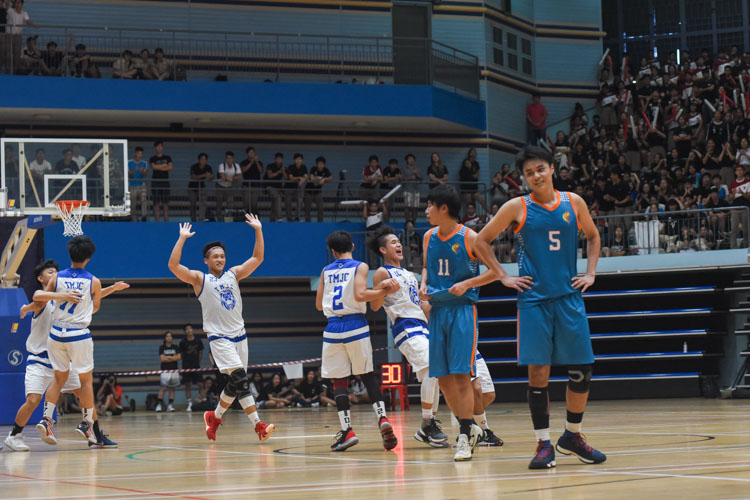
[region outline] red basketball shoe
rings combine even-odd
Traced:
[[[257,423],[255,427],[255,431],[258,435],[260,441],[266,441],[271,435],[275,430],[274,424],[266,424],[261,421]]]
[[[206,434],[208,439],[212,441],[216,441],[216,432],[218,428],[222,423],[222,419],[215,416],[215,413],[212,411],[206,411],[204,414],[204,421],[206,425]]]

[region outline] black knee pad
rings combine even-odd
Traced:
[[[241,399],[250,394],[249,383],[246,371],[243,369],[239,369],[231,372],[229,379],[228,387],[232,387],[235,394],[233,395]]]
[[[591,365],[577,365],[573,366],[569,366],[568,369],[569,378],[568,383],[568,387],[572,392],[584,394],[589,392],[591,379],[593,371]]]

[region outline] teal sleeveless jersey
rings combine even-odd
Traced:
[[[580,224],[577,214],[569,193],[555,191],[558,202],[552,209],[534,201],[532,195],[523,196],[525,219],[516,229],[518,245],[518,256],[519,276],[532,276],[534,283],[532,288],[518,294],[518,307],[529,306],[550,299],[578,292],[572,285],[572,278],[578,274],[576,264]]]
[[[430,229],[428,233],[428,239],[425,251],[426,253],[428,294],[433,297],[430,301],[433,305],[442,304],[450,304],[473,303],[478,300],[479,292],[478,287],[471,288],[464,295],[459,297],[451,294],[447,291],[455,284],[479,275],[479,263],[467,245],[469,228],[459,224],[457,230],[447,238],[442,238],[437,227]]]

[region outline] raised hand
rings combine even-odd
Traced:
[[[247,213],[249,214],[245,214],[245,222],[249,225],[255,229],[261,229],[262,225],[258,217],[259,216],[257,216],[251,213]]]
[[[195,232],[191,232],[192,227],[191,223],[187,222],[179,224],[179,237],[183,239],[187,239],[195,235]]]

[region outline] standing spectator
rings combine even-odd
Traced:
[[[633,200],[631,196],[632,191],[627,181],[623,179],[619,171],[613,170],[611,176],[611,190],[609,194],[614,198],[614,211],[615,215],[627,215],[623,218],[617,221],[617,225],[624,224],[625,233],[628,233],[633,218],[629,215],[633,213]]]
[[[427,175],[430,180],[429,189],[432,189],[441,184],[445,184],[448,179],[448,168],[441,162],[440,155],[436,152],[431,153],[431,160],[427,170]]]
[[[288,181],[285,185],[285,200],[287,220],[291,222],[300,220],[301,204],[308,175],[307,168],[303,162],[304,156],[300,153],[295,153],[293,157],[294,162],[287,167],[287,177]]]
[[[173,165],[171,157],[164,154],[164,146],[163,141],[157,139],[154,144],[156,154],[150,158],[149,162],[152,172],[152,183],[151,187],[153,208],[156,222],[160,221],[160,209],[163,209],[164,221],[167,222],[169,218],[169,209],[170,193],[169,172],[173,169]]]
[[[569,176],[569,170],[567,166],[561,166],[558,170],[553,182],[555,189],[562,191],[566,191],[571,192],[575,189],[575,184]]]
[[[135,149],[133,159],[128,161],[129,189],[131,200],[131,221],[137,221],[136,208],[140,206],[141,221],[147,221],[147,194],[144,180],[148,167],[148,163],[143,159],[144,149],[138,145]]]
[[[81,78],[79,77],[92,78],[100,78],[101,76],[98,66],[91,60],[91,56],[87,53],[85,44],[80,43],[75,46],[75,53],[69,62],[70,68],[71,76]]]
[[[541,102],[541,95],[538,93],[532,93],[532,103],[527,106],[526,112],[526,116],[529,132],[529,143],[536,145],[539,140],[544,140],[546,137],[546,119],[548,115],[547,109]]]
[[[34,160],[29,163],[29,168],[35,182],[43,182],[44,175],[52,172],[52,168],[50,162],[45,159],[45,150],[39,147],[36,151]],[[7,165],[6,170],[7,172]]]
[[[79,143],[74,143],[71,145],[72,155],[72,159],[77,165],[79,170],[83,168],[86,163],[86,159],[81,153],[81,147]]]
[[[16,72],[17,74],[28,75],[40,75],[42,72],[42,55],[36,44],[38,36],[37,34],[26,39],[26,45],[23,50],[21,57],[20,64]],[[5,36],[0,33],[0,37]]]
[[[594,196],[595,202],[598,212],[597,216],[606,217],[614,214],[614,198],[609,192],[609,187],[606,179],[603,174],[596,178],[596,184],[594,188]],[[611,218],[605,218],[599,224],[600,231],[603,235],[606,225],[610,226],[610,231],[614,231],[614,224]]]
[[[403,179],[405,182],[404,191],[405,213],[404,215],[406,220],[416,221],[420,211],[420,186],[418,183],[423,180],[416,165],[416,159],[414,155],[410,153],[405,156],[406,167]]]
[[[63,150],[63,158],[56,163],[55,168],[55,173],[69,175],[77,173],[79,169],[77,163],[73,161],[72,156],[72,151],[69,147]]]
[[[323,222],[324,216],[324,206],[323,202],[322,189],[325,184],[333,180],[333,176],[327,167],[325,157],[321,156],[316,159],[316,167],[310,170],[309,180],[306,185],[304,197],[305,211],[305,222],[311,222],[311,214],[312,204],[315,204],[317,212],[317,222]]]
[[[202,340],[195,337],[192,326],[189,324],[184,326],[185,338],[180,341],[179,350],[181,356],[183,369],[199,369],[203,354],[204,348]],[[185,389],[187,404],[186,411],[191,412],[193,399],[191,388],[194,382],[200,393],[204,391],[202,374],[199,372],[185,372],[182,379]]]
[[[413,220],[407,219],[404,226],[404,237],[403,246],[406,251],[405,256],[408,268],[413,271],[416,269],[421,268],[423,262],[422,257],[423,248],[421,235],[416,232]]]
[[[191,221],[201,220],[205,220],[206,216],[207,191],[206,184],[206,180],[210,180],[214,178],[212,167],[207,162],[207,154],[203,152],[198,155],[198,163],[194,164],[190,167],[190,181],[188,184],[188,196],[189,200]],[[219,215],[217,210],[217,217]]]
[[[383,181],[381,184],[382,191],[384,195],[391,191],[396,185],[400,184],[402,177],[400,169],[398,165],[398,159],[392,158],[388,160],[388,164],[383,171]],[[391,212],[394,205],[395,197],[389,197],[386,201]]]
[[[68,43],[63,52],[57,51],[57,43],[54,41],[49,41],[46,46],[46,50],[42,55],[41,71],[44,76],[64,76],[67,70],[69,59],[68,55],[70,51],[72,43],[72,35],[68,39]]]
[[[155,79],[164,81],[173,79],[173,68],[171,63],[165,58],[163,49],[159,48],[155,48],[155,60],[153,64],[153,72]]]
[[[707,125],[706,142],[713,140],[719,146],[728,142],[731,136],[729,126],[723,119],[723,115],[721,111],[717,110],[714,114],[714,119]]]
[[[738,247],[737,242],[741,223],[743,238],[746,248],[750,229],[750,222],[748,222],[748,210],[750,210],[750,179],[746,177],[744,166],[738,164],[735,168],[735,180],[730,184],[727,200],[734,207],[745,207],[742,209],[736,209],[731,211],[730,247],[734,249]]]
[[[480,165],[476,159],[477,153],[474,148],[470,148],[467,154],[467,158],[463,162],[459,172],[460,188],[464,203],[468,203],[472,201],[478,202],[482,207],[485,214],[488,213],[488,208],[483,194],[478,192],[478,184]]]
[[[128,79],[132,79],[136,77],[138,73],[138,69],[133,60],[133,55],[131,51],[126,49],[122,52],[121,57],[116,60],[113,64],[113,78]]]
[[[223,210],[226,202],[230,214],[235,208],[235,192],[236,186],[240,186],[242,175],[241,166],[234,161],[234,153],[231,151],[225,151],[225,161],[219,165],[216,192],[216,214],[217,220],[221,221],[223,217],[227,217]]]
[[[284,157],[282,153],[279,152],[275,154],[274,161],[267,166],[264,176],[264,183],[271,199],[271,222],[281,221],[281,196],[285,171],[283,163]]]
[[[161,363],[160,370],[178,370],[178,361],[182,359],[177,346],[173,344],[173,338],[171,332],[167,331],[164,335],[164,339],[162,344],[159,348],[159,355]],[[169,392],[169,402],[167,408],[167,412],[174,412],[175,410],[173,405],[175,396],[175,388],[179,386],[180,380],[179,372],[175,371],[160,374],[160,383],[161,387],[158,396],[158,403],[155,410],[157,412],[161,412],[163,398],[168,389]]]
[[[378,187],[383,178],[383,172],[381,167],[379,164],[379,159],[377,155],[371,155],[368,160],[368,164],[363,168],[361,188],[362,192],[361,197],[367,199],[378,197]]]
[[[261,188],[261,179],[264,173],[263,165],[257,156],[254,147],[250,146],[246,148],[246,159],[240,163],[243,179],[242,187],[243,197],[243,208],[256,215],[259,215],[259,210],[258,201]]]
[[[15,0],[10,8],[9,0],[3,0],[2,8],[6,11],[7,23],[5,30],[5,51],[0,53],[0,68],[5,65],[5,73],[12,74],[16,68],[20,67],[23,44],[22,36],[23,26],[28,25],[38,28],[36,24],[31,21],[27,12],[23,10],[24,0]]]

